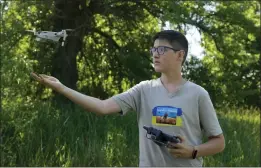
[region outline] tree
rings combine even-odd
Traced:
[[[239,105],[260,106],[260,100],[259,94],[260,84],[260,76],[259,78],[260,70],[258,60],[259,55],[260,37],[259,29],[260,25],[259,15],[260,4],[256,1],[252,1],[252,3],[241,1],[243,2],[208,2],[204,1],[198,2],[175,2],[170,1],[166,2],[164,7],[167,9],[163,19],[171,21],[177,28],[184,26],[184,31],[186,31],[187,25],[195,26],[201,32],[202,38],[202,44],[205,49],[205,56],[203,60],[204,63],[208,64],[211,73],[216,76],[214,81],[222,90],[224,103]]]
[[[151,38],[154,33],[160,30],[165,21],[170,21],[173,28],[185,32],[189,25],[197,27],[202,36],[202,45],[205,49],[205,56],[202,63],[203,71],[211,73],[200,80],[190,73],[190,78],[200,83],[210,81],[206,78],[211,78],[211,84],[204,85],[213,87],[211,93],[212,97],[220,98],[220,105],[229,102],[237,105],[244,104],[257,106],[260,101],[256,99],[259,89],[258,48],[260,44],[258,27],[260,24],[258,18],[259,3],[235,2],[210,2],[202,1],[198,2],[160,1],[138,1],[132,0],[126,1],[102,0],[74,1],[69,2],[57,0],[58,1],[43,1],[35,3],[31,1],[25,2],[11,1],[6,4],[8,7],[4,12],[2,40],[2,52],[4,56],[2,60],[2,71],[7,72],[2,77],[4,89],[2,93],[6,103],[12,100],[20,100],[24,97],[28,97],[28,102],[36,98],[46,99],[52,97],[51,91],[40,86],[33,85],[27,86],[30,81],[28,77],[29,71],[33,71],[49,74],[58,78],[68,87],[79,90],[96,97],[105,98],[121,92],[142,80],[156,77],[151,64],[151,59],[149,55],[149,49],[151,45]],[[59,31],[63,29],[73,29],[64,48],[54,43],[37,43],[32,35],[26,34],[24,30],[34,28],[38,30],[48,30]],[[223,96],[219,95],[221,89]]]

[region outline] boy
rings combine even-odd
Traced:
[[[43,75],[38,76],[32,72],[32,76],[39,82],[53,89],[62,94],[74,102],[87,110],[101,114],[121,113],[123,115],[132,110],[136,111],[137,115],[139,131],[139,166],[144,167],[150,166],[151,167],[169,167],[184,166],[188,167],[193,166],[201,167],[203,164],[202,156],[207,156],[216,154],[224,150],[225,146],[225,142],[224,137],[208,92],[202,87],[182,78],[181,69],[185,61],[188,51],[188,42],[185,36],[179,32],[172,30],[165,30],[156,34],[153,39],[154,45],[151,49],[151,53],[153,57],[153,62],[155,71],[161,73],[161,77],[157,79],[144,81],[141,82],[125,92],[114,96],[106,100],[102,100],[79,93],[63,85],[54,77]],[[146,138],[146,132],[143,128],[144,125],[151,126],[161,130],[166,133],[178,135],[182,143],[170,143],[171,147],[160,146]],[[202,144],[203,132],[208,137],[208,141]],[[165,117],[165,122],[157,122],[157,117]]]

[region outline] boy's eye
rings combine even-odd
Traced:
[[[159,53],[161,53],[165,51],[165,48],[163,47],[159,47],[158,49]]]

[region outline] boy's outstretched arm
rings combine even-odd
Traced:
[[[45,75],[42,74],[38,75],[35,73],[31,73],[31,76],[37,81],[45,86],[50,88],[63,95],[72,101],[85,109],[85,110],[99,114],[106,114],[117,113],[121,111],[120,106],[111,98],[104,100],[100,100],[100,99],[85,95],[81,93],[69,88],[64,85],[57,79],[51,76]]]
[[[88,111],[93,112],[100,114],[106,114],[117,113],[121,111],[121,110],[118,104],[111,98],[104,100],[100,100],[100,99],[85,95],[76,91],[65,86],[64,85],[60,92],[63,95],[75,103],[79,105]]]

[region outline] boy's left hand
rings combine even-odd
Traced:
[[[180,136],[177,137],[182,141],[179,143],[172,143],[170,142],[168,143],[170,147],[167,148],[168,150],[172,155],[173,156],[177,158],[192,158],[193,147],[186,144],[185,139],[184,137]]]

